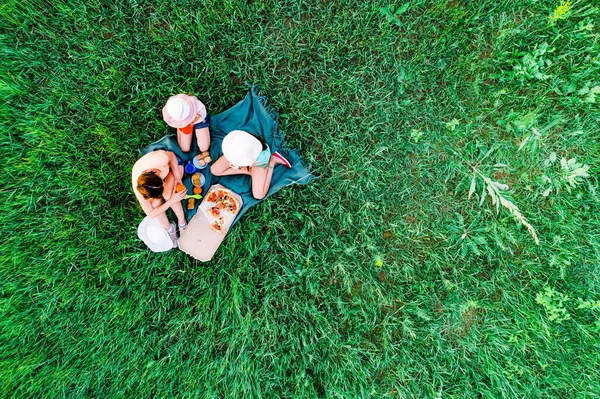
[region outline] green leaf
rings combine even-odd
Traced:
[[[409,9],[410,3],[406,3],[401,6],[396,11],[395,15],[398,16],[404,13]]]
[[[485,200],[486,194],[486,186],[484,183],[484,185],[481,196],[479,204],[479,206],[482,206]]]
[[[473,175],[469,191],[468,198],[469,200],[474,192],[475,192],[476,188],[476,177],[474,176]]]
[[[451,131],[454,131],[456,127],[459,123],[459,121],[455,118],[450,121],[446,123],[446,127]]]

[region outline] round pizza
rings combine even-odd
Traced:
[[[224,210],[229,212],[234,215],[238,213],[240,206],[239,201],[233,196],[229,190],[221,188],[217,188],[209,193],[207,197],[206,196],[206,201],[215,203],[218,210]],[[211,211],[212,216],[219,216],[214,208]]]
[[[221,234],[225,228],[227,220],[227,225],[232,221],[234,217],[239,211],[241,206],[239,201],[229,189],[215,187],[215,188],[209,190],[202,205],[202,210],[209,222],[209,227],[217,233]]]

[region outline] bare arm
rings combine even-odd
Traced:
[[[173,152],[167,151],[166,152],[169,158],[169,165],[175,179],[177,183],[181,183],[182,182],[182,178],[176,155]]]
[[[150,201],[146,199],[134,189],[135,194],[137,199],[145,214],[149,217],[153,218],[163,213],[168,209],[175,203],[180,201],[184,198],[187,193],[187,189],[177,194],[174,189],[170,199],[166,201],[158,207],[153,207]]]

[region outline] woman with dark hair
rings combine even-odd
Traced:
[[[177,238],[175,224],[169,222],[166,213],[167,209],[172,208],[177,218],[180,231],[186,228],[187,224],[181,202],[187,193],[187,189],[176,193],[176,186],[181,183],[183,168],[179,165],[176,155],[169,151],[158,150],[146,154],[135,163],[132,169],[132,186],[134,193],[146,215],[159,221],[175,242]]]

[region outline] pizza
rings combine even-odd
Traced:
[[[209,223],[209,227],[221,235],[226,228],[233,220],[241,208],[240,202],[230,190],[222,187],[214,187],[208,191],[208,192],[203,203],[201,204],[201,208]]]
[[[222,229],[224,224],[224,220],[222,217],[217,220],[214,221],[209,227],[220,234],[222,233]]]
[[[228,190],[219,188],[218,190],[217,188],[217,196],[219,200],[223,200],[228,198],[230,195],[230,191]]]
[[[211,191],[209,195],[206,197],[206,201],[211,202],[216,202],[218,198],[217,190],[213,190],[215,191]]]
[[[217,188],[209,193],[206,199],[206,201],[215,203],[218,209],[227,211],[231,213],[232,215],[236,215],[240,207],[238,200],[233,196],[229,190],[220,188]],[[217,214],[213,214],[213,216],[218,216]],[[212,215],[212,209],[211,212]]]
[[[229,199],[229,210],[233,215],[237,214],[237,213],[239,209],[239,204],[237,200],[232,196],[230,196]]]

